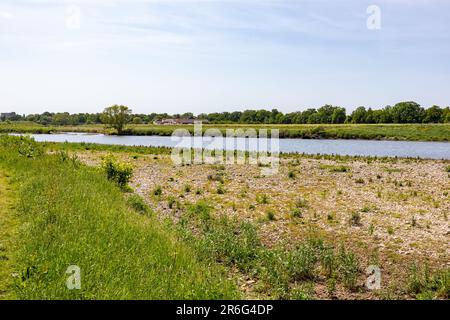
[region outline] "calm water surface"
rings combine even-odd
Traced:
[[[279,139],[280,152],[294,152],[310,154],[328,154],[347,155],[401,157],[417,157],[429,159],[450,159],[450,142],[429,142],[395,141],[355,140],[334,140],[286,139]],[[35,134],[31,135],[36,141],[45,142],[81,142],[114,145],[139,146],[155,146],[170,147],[179,146],[180,138],[168,136],[113,136],[98,134],[76,133],[60,133],[56,134]],[[257,138],[246,139],[242,138],[224,138],[219,141],[209,141],[206,137],[203,143],[203,147],[211,149],[244,150],[255,150],[256,146],[260,143],[260,149],[265,147],[263,141]],[[182,142],[182,146],[190,146],[190,138],[184,137]],[[268,149],[270,150],[270,141]]]

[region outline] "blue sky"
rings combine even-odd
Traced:
[[[191,111],[195,113],[238,110],[250,108],[275,108],[287,112],[330,104],[343,106],[351,110],[360,105],[377,108],[405,100],[414,100],[425,106],[434,104],[450,106],[450,0],[239,0],[33,0],[0,0],[0,110],[24,113],[40,113],[44,111],[99,112],[105,107],[117,103],[129,105],[135,112],[144,113],[158,112],[179,113]],[[381,10],[381,30],[369,30],[366,25],[368,5],[378,5]],[[73,17],[74,8],[80,10],[79,28],[67,22]]]

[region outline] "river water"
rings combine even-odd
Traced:
[[[293,152],[311,154],[327,154],[387,157],[417,157],[427,159],[450,159],[450,142],[421,142],[411,141],[361,140],[301,139],[279,139],[279,151],[288,153]],[[32,134],[36,141],[45,142],[81,142],[114,145],[139,146],[150,146],[173,147],[178,146],[187,147],[191,147],[191,138],[184,137],[180,146],[180,138],[168,136],[116,136],[99,134],[77,133],[59,133],[55,134]],[[222,138],[219,140],[209,141],[205,136],[202,147],[211,149],[244,150],[254,150],[259,147],[260,151],[267,141],[257,138]],[[267,147],[270,151],[270,138]]]

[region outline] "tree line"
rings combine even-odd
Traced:
[[[393,106],[387,106],[381,109],[366,108],[362,106],[347,114],[346,109],[338,106],[326,105],[317,109],[312,108],[302,111],[287,113],[282,113],[276,109],[270,110],[248,110],[242,111],[201,114],[195,117],[192,113],[176,114],[170,115],[166,113],[136,114],[131,114],[131,110],[127,111],[125,122],[140,124],[152,123],[158,120],[170,118],[195,118],[201,120],[207,120],[212,123],[270,124],[340,124],[344,123],[367,124],[408,123],[450,123],[450,107],[433,106],[426,109],[415,102],[401,102]],[[30,121],[46,125],[73,125],[105,123],[104,118],[104,113],[77,113],[77,114],[45,112],[41,114],[19,115],[7,120],[14,121]]]

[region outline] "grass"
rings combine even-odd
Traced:
[[[423,141],[450,141],[450,124],[347,124],[331,125],[327,124],[313,125],[304,124],[284,125],[274,124],[270,125],[264,124],[211,124],[202,126],[204,131],[210,128],[217,128],[223,132],[228,128],[233,129],[268,129],[270,135],[270,129],[278,129],[280,138],[333,139],[377,139],[400,140]],[[0,124],[0,132],[33,133],[74,132],[107,133],[112,133],[111,131],[105,130],[104,126],[99,124],[93,125],[66,126],[44,126],[36,123],[28,122],[4,122]],[[179,129],[186,129],[193,133],[193,125],[160,125],[146,124],[144,125],[128,125],[125,129],[124,134],[129,135],[157,135],[166,136],[171,135],[174,130]]]
[[[408,292],[413,295],[418,299],[424,300],[441,299],[450,299],[450,269],[443,270],[432,272],[426,265],[421,268],[416,265],[413,265],[410,274],[408,284]]]
[[[0,300],[5,299],[13,299],[15,298],[13,277],[11,276],[14,272],[15,258],[15,240],[17,240],[18,219],[14,211],[16,200],[15,191],[10,184],[7,172],[4,168],[0,166]]]
[[[355,255],[341,247],[340,249],[327,245],[317,234],[312,234],[305,240],[299,243],[293,248],[279,245],[269,249],[262,244],[258,236],[258,227],[252,223],[222,216],[216,216],[212,215],[213,207],[204,200],[200,201],[188,207],[188,215],[183,217],[178,225],[179,231],[187,241],[194,244],[205,261],[211,261],[219,262],[231,268],[236,268],[248,277],[257,279],[259,292],[265,296],[277,299],[288,299],[313,298],[312,290],[308,290],[308,294],[299,289],[313,285],[325,275],[328,279],[332,278],[341,285],[351,290],[355,290],[358,286],[357,280],[360,273],[359,263]],[[266,218],[271,221],[274,217],[270,218],[268,213]]]
[[[15,293],[19,299],[218,299],[237,298],[238,294],[233,284],[227,280],[221,267],[213,263],[200,262],[191,247],[178,239],[170,229],[154,218],[135,213],[146,208],[141,201],[133,198],[127,203],[121,190],[115,183],[107,180],[102,171],[84,166],[74,166],[72,162],[62,161],[56,154],[29,158],[19,155],[16,147],[17,139],[1,137],[2,152],[0,156],[0,164],[12,172],[19,194],[17,212],[21,223],[15,269],[20,274],[15,283]],[[68,290],[65,284],[67,277],[66,270],[72,264],[81,268],[81,290]]]

